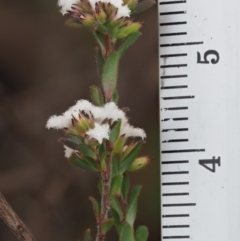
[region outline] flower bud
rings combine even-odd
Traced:
[[[98,20],[103,23],[105,23],[107,16],[105,12],[104,12],[101,8],[97,14],[96,12],[96,16],[97,20]]]
[[[150,161],[149,157],[145,156],[144,157],[140,157],[135,159],[132,164],[129,168],[128,170],[129,172],[133,172],[141,169],[147,165]]]
[[[86,15],[82,16],[82,24],[87,27],[90,28],[94,25],[95,21],[95,20],[93,16],[89,14],[84,14]]]
[[[114,146],[113,153],[115,154],[119,154],[122,150],[126,140],[125,135],[123,135],[119,137],[114,144]]]
[[[133,149],[137,144],[138,143],[131,143],[130,145],[126,146],[123,148],[123,152],[122,159],[126,159],[125,158]]]
[[[141,28],[142,24],[137,22],[133,22],[135,23],[132,23],[127,26],[120,29],[118,33],[117,33],[115,37],[118,39],[126,38],[129,35],[137,31]]]

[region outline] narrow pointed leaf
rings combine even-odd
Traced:
[[[142,145],[142,143],[138,143],[130,152],[123,160],[120,165],[120,172],[122,173],[129,169],[129,168],[132,164],[135,159],[138,155],[141,149]]]
[[[92,241],[91,234],[91,233],[90,229],[87,229],[84,234],[84,241]]]
[[[110,230],[112,227],[114,223],[114,219],[108,219],[102,224],[101,229],[101,233],[104,235],[106,235],[107,232],[110,231]]]
[[[128,195],[129,187],[129,179],[127,174],[125,173],[123,178],[122,185],[122,194],[124,199],[126,200]]]
[[[101,34],[100,33],[96,31],[92,31],[92,33],[96,40],[100,49],[100,54],[105,54],[106,50],[104,45],[104,41]]]
[[[82,144],[78,146],[78,151],[85,156],[91,157],[94,158],[95,156],[95,154],[93,150],[88,146],[84,144]]]
[[[100,214],[100,206],[97,200],[92,197],[89,197],[89,198],[92,203],[94,214],[97,222],[99,222]]]
[[[123,212],[121,208],[121,206],[117,198],[115,197],[114,197],[111,202],[111,205],[112,209],[116,211],[119,216],[119,220],[122,221],[123,219]]]
[[[122,224],[119,217],[118,213],[113,209],[111,209],[110,214],[111,212],[111,216],[114,220],[114,225],[118,233],[119,234],[120,234],[121,226]]]
[[[132,193],[130,197],[129,203],[127,209],[126,216],[126,220],[132,227],[135,220],[137,211],[137,201],[138,201],[137,199],[140,193],[141,187],[142,186],[137,186],[133,188]]]
[[[121,229],[120,236],[120,241],[135,241],[133,228],[131,227],[129,223],[126,222]]]
[[[65,137],[70,141],[71,141],[76,144],[79,145],[80,144],[84,144],[84,139],[81,137],[75,135],[69,134]]]
[[[126,40],[118,49],[119,57],[121,58],[129,47],[141,36],[141,32],[137,31],[133,33],[126,39]]]
[[[121,120],[118,120],[112,129],[110,134],[109,141],[112,143],[114,143],[117,139],[119,136],[121,125]]]
[[[119,99],[118,91],[116,89],[115,92],[113,94],[112,98],[113,102],[117,103]]]
[[[102,80],[103,89],[104,91],[106,100],[111,100],[112,96],[116,89],[118,73],[119,59],[119,54],[116,52],[112,52],[108,57],[105,62],[103,67]]]
[[[118,175],[119,174],[119,170],[118,161],[114,156],[111,157],[112,167],[112,176]]]
[[[134,7],[131,13],[132,14],[136,14],[146,10],[151,7],[155,4],[157,3],[153,0],[145,0],[141,2]]]
[[[141,227],[137,227],[139,228],[137,229],[135,237],[136,237],[136,241],[147,241],[147,240],[149,233],[148,228],[145,226],[139,226]]]
[[[69,160],[70,163],[77,167],[88,170],[97,171],[98,171],[98,169],[96,165],[84,159],[74,156],[73,158],[72,156]]]
[[[96,59],[97,63],[98,75],[101,76],[102,74],[102,72],[104,64],[104,58],[102,56],[102,51],[98,48],[97,47]]]
[[[90,91],[92,100],[95,106],[103,106],[104,104],[104,99],[101,91],[98,87],[93,85],[94,86],[90,86]]]
[[[118,191],[120,191],[122,183],[123,177],[123,175],[119,174],[115,176],[112,179],[111,185],[110,196],[114,196],[116,195]]]

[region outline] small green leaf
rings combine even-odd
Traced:
[[[104,45],[104,41],[102,35],[102,34],[97,31],[92,31],[92,33],[96,40],[100,48],[99,53],[100,54],[104,55],[106,52],[105,46]],[[101,57],[97,55],[97,60],[101,60],[98,58]],[[101,64],[99,61],[98,64],[100,64],[99,66],[100,68]]]
[[[121,206],[117,198],[115,197],[114,197],[111,202],[111,205],[112,209],[116,211],[119,216],[119,220],[122,221],[123,219],[123,212],[121,208]]]
[[[141,36],[141,32],[137,31],[135,32],[130,35],[129,36],[126,40],[118,49],[118,51],[120,58],[122,57],[128,48],[129,47]]]
[[[100,206],[97,200],[92,197],[89,197],[89,198],[92,203],[94,213],[97,223],[99,221],[100,215]]]
[[[102,235],[106,235],[107,232],[110,231],[110,230],[112,227],[114,223],[114,219],[107,219],[101,226],[101,233]]]
[[[121,164],[120,165],[120,172],[122,173],[126,171],[132,164],[135,159],[138,155],[141,149],[142,145],[142,143],[138,143],[130,152],[123,160]]]
[[[84,144],[80,144],[78,147],[78,150],[82,155],[94,158],[95,157],[95,153],[94,152],[91,148]]]
[[[156,4],[155,0],[145,0],[143,1],[142,1],[134,7],[131,13],[132,14],[136,14],[146,10],[151,7],[155,4]]]
[[[136,236],[135,234],[136,240],[137,241],[147,241],[147,240],[149,233],[148,228],[145,226],[139,226],[137,230],[136,231]]]
[[[118,160],[113,156],[111,156],[112,168],[112,176],[118,175],[119,173],[119,169]]]
[[[116,52],[112,52],[107,58],[105,62],[103,67],[102,80],[103,89],[105,94],[105,97],[107,101],[111,100],[112,96],[116,89],[118,73],[119,59],[119,54]]]
[[[118,213],[113,209],[111,209],[110,214],[111,212],[111,217],[114,218],[114,224],[116,229],[119,235],[121,228],[121,224],[122,224],[119,217]]]
[[[90,86],[90,91],[92,100],[94,105],[97,106],[103,106],[104,104],[104,99],[101,91],[98,87],[93,85],[94,86]]]
[[[116,194],[121,188],[123,177],[124,176],[120,174],[115,176],[112,179],[111,185],[110,196],[115,196]]]
[[[108,154],[107,150],[106,152],[105,150],[100,156],[100,162],[102,170],[106,170],[106,158]]]
[[[127,209],[126,216],[126,220],[132,227],[135,220],[137,211],[137,199],[140,193],[141,187],[142,186],[137,186],[133,188],[130,198],[129,203]]]
[[[129,179],[127,174],[125,173],[123,177],[122,186],[122,194],[124,199],[126,200],[128,195],[129,187]]]
[[[120,241],[135,241],[133,228],[131,227],[129,223],[125,222],[122,228],[121,227],[120,237]]]
[[[91,234],[91,233],[90,229],[87,229],[84,234],[84,241],[92,241]]]
[[[123,135],[119,137],[118,138],[115,142],[114,145],[113,154],[116,155],[122,152],[124,146],[126,141],[126,139],[124,135]]]
[[[119,99],[118,91],[116,89],[115,92],[113,94],[112,98],[113,102],[117,103]]]
[[[83,169],[95,171],[98,171],[98,168],[96,163],[93,159],[94,163],[92,161],[90,162],[84,159],[74,156],[69,159],[69,162],[75,166]]]
[[[97,65],[98,75],[101,76],[104,63],[104,59],[102,55],[102,53],[100,49],[101,48],[97,48],[96,53],[96,59]]]
[[[112,143],[114,143],[117,139],[119,136],[121,125],[121,120],[118,120],[112,129],[110,134],[109,141]]]
[[[75,135],[69,134],[66,136],[67,139],[73,142],[78,145],[81,144],[85,143],[84,142],[84,139],[81,137]]]

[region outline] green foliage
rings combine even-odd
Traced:
[[[89,197],[89,198],[92,203],[94,214],[97,222],[99,222],[100,214],[100,206],[97,200],[92,197]]]
[[[95,157],[95,152],[88,146],[84,144],[82,144],[78,146],[78,150],[82,155],[87,156],[93,158]]]
[[[148,235],[149,237],[149,232],[147,227],[145,226],[140,226],[136,231],[136,236],[135,234],[136,241],[147,241]]]
[[[90,229],[87,229],[84,234],[84,241],[92,241],[91,234],[91,233]]]
[[[118,233],[119,235],[120,233],[121,228],[122,222],[121,224],[120,218],[117,212],[113,209],[111,209],[110,214],[111,212],[111,216],[114,220],[114,224],[116,229]]]
[[[137,186],[133,188],[130,198],[129,203],[127,209],[126,216],[126,220],[132,227],[135,220],[137,211],[137,199],[140,193],[141,187],[142,186]]]
[[[114,219],[107,219],[101,226],[101,234],[104,235],[109,231],[110,231],[110,230],[112,227],[114,223]]]
[[[120,236],[120,241],[135,241],[133,228],[131,226],[129,223],[125,222],[122,227],[121,229]]]
[[[120,120],[118,120],[112,129],[109,137],[109,141],[112,143],[114,143],[117,139],[119,136],[121,125],[122,121]]]
[[[113,92],[112,100],[113,102],[117,103],[119,99],[118,91],[116,89],[114,93]]]
[[[90,86],[90,88],[91,98],[94,104],[94,105],[99,106],[103,106],[105,104],[104,101],[103,95],[101,91],[98,87],[93,85],[94,86]]]
[[[146,10],[151,7],[155,4],[157,3],[153,0],[145,0],[143,1],[142,1],[135,6],[132,11],[131,14],[136,14]]]
[[[119,47],[117,51],[118,51],[120,58],[121,58],[129,47],[141,36],[141,32],[137,31],[133,33],[129,35],[129,36],[123,44]]]
[[[69,159],[69,161],[70,163],[77,167],[88,170],[97,171],[98,171],[98,167],[95,161],[94,160],[90,158],[87,160],[83,158],[79,158],[79,157],[74,156]]]
[[[115,196],[111,201],[111,205],[112,209],[116,211],[119,217],[119,220],[122,221],[123,219],[123,212],[121,208],[121,206],[117,198]]]
[[[102,55],[102,51],[99,49],[101,48],[97,48],[96,56],[97,68],[99,76],[101,76],[104,64],[104,59]]]
[[[104,91],[106,100],[111,100],[112,96],[116,89],[118,73],[119,59],[119,55],[118,53],[113,51],[107,58],[105,62],[103,67],[102,80],[103,89]]]
[[[122,161],[120,165],[120,172],[122,173],[129,169],[129,168],[132,164],[135,159],[138,155],[141,149],[142,145],[142,143],[138,143],[129,153]]]
[[[122,186],[122,194],[124,199],[126,200],[128,195],[129,187],[129,179],[126,173],[125,173],[123,177]]]
[[[115,176],[112,179],[110,194],[111,197],[115,196],[119,191],[120,191],[123,179],[123,175],[121,174],[119,174]]]

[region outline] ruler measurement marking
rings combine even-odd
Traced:
[[[160,34],[160,37],[174,36],[188,35],[187,34],[187,32],[178,32],[174,33],[166,33]]]
[[[163,100],[169,100],[184,99],[192,99],[196,97],[194,96],[177,96],[173,97],[162,97]]]
[[[203,42],[187,42],[185,43],[177,43],[165,44],[161,44],[160,47],[171,47],[182,46],[195,45],[199,45],[205,43]]]
[[[177,153],[182,153],[197,152],[205,152],[205,149],[181,149],[179,150],[165,150],[161,152],[162,154]]]
[[[166,183],[162,183],[162,186],[166,186],[179,185],[189,185],[189,182],[168,182]]]
[[[184,78],[189,76],[187,75],[171,75],[167,76],[165,75],[160,77],[162,78],[160,79],[164,79],[175,78]]]
[[[165,164],[180,164],[189,163],[189,161],[187,160],[181,160],[177,161],[163,161],[160,163]]]
[[[170,110],[168,111],[177,110],[186,110],[189,108],[187,107],[171,107],[167,108],[164,108],[160,110],[162,111],[163,110],[167,111]]]
[[[190,217],[190,215],[188,214],[173,214],[169,215],[162,215],[163,218],[169,218],[182,217]]]
[[[190,140],[186,139],[170,139],[172,140],[166,140],[161,142],[164,143],[170,143],[168,142],[172,143],[175,142],[173,143],[178,142],[187,142]]]
[[[186,11],[176,11],[174,12],[161,12],[160,15],[168,15],[181,14],[186,14]]]
[[[190,238],[190,236],[163,236],[163,239],[181,239]]]
[[[188,23],[185,21],[180,21],[182,22],[178,21],[180,22],[171,22],[161,23],[160,26],[165,26],[178,25],[183,25]]]
[[[177,132],[182,131],[187,131],[190,129],[186,128],[179,128],[175,129],[164,129],[160,132],[164,132],[175,131]]]
[[[177,89],[188,88],[188,86],[186,85],[180,85],[178,86],[169,86],[161,87],[162,90],[169,89]]]
[[[191,226],[189,225],[165,225],[167,226],[162,226],[162,228],[188,228]]]
[[[179,1],[166,1],[158,3],[161,5],[172,4],[177,4],[186,3],[186,0],[181,0]]]
[[[161,120],[162,122],[171,121],[169,120],[178,121],[187,121],[188,119],[188,117],[183,117],[179,118],[166,118]]]
[[[190,194],[188,193],[166,193],[162,194],[162,196],[186,196]]]
[[[185,174],[189,174],[189,171],[180,171],[178,172],[162,172],[162,175],[176,175]]]
[[[173,203],[171,204],[163,204],[163,207],[176,207],[191,206],[196,206],[196,203]]]
[[[179,64],[175,65],[163,65],[159,68],[174,68],[187,67],[187,64]]]
[[[183,53],[179,54],[170,54],[164,55],[160,55],[160,58],[164,58],[175,57],[183,57],[187,56],[187,53]]]

